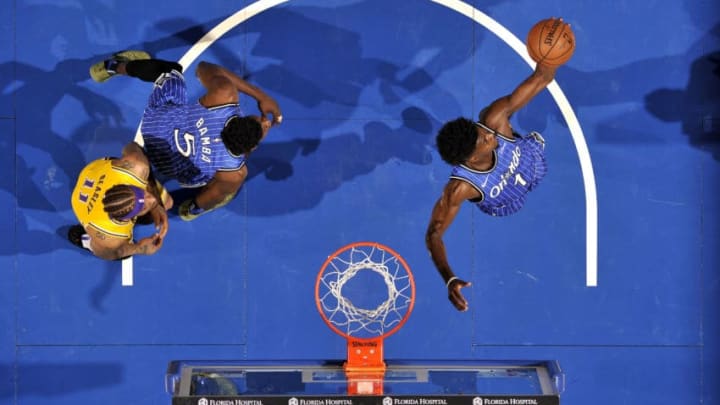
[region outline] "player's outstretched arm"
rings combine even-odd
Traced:
[[[538,64],[532,74],[516,87],[512,93],[497,99],[491,103],[480,118],[481,121],[488,126],[495,129],[504,134],[511,135],[509,120],[511,115],[526,105],[553,81],[557,67],[547,66]]]
[[[200,101],[206,106],[211,106],[224,104],[230,102],[237,102],[238,98],[237,92],[241,92],[253,98],[257,101],[259,110],[264,118],[271,113],[273,124],[278,124],[282,121],[282,117],[280,109],[276,101],[259,88],[249,83],[231,71],[221,66],[203,61],[199,63],[196,71],[196,75],[208,92]]]
[[[448,290],[448,298],[456,308],[461,311],[467,310],[468,304],[461,292],[461,288],[470,286],[469,282],[464,281],[456,276],[448,263],[445,246],[442,238],[445,232],[455,218],[460,209],[462,203],[466,200],[478,197],[479,193],[467,183],[457,180],[450,180],[445,187],[441,196],[434,206],[426,234],[426,246],[430,253],[433,263],[440,274]]]
[[[562,65],[543,63],[537,63],[536,67],[533,73],[520,84],[512,93],[493,102],[488,109],[488,113],[485,122],[488,126],[498,128],[498,121],[507,121],[512,114],[522,108],[554,80],[556,69]],[[569,33],[568,38],[574,38],[570,26],[561,19],[552,19],[555,28],[562,32]],[[571,39],[572,49],[569,53],[566,52],[565,62],[570,58],[574,49],[574,39]],[[556,35],[556,38],[565,38],[564,36]],[[561,23],[564,27],[557,28]],[[531,50],[531,58],[533,53]]]
[[[157,252],[161,247],[164,239],[158,234],[153,235],[142,239],[136,243],[125,239],[110,236],[98,231],[88,229],[91,237],[90,249],[98,257],[107,260],[116,260],[135,255],[151,255]]]

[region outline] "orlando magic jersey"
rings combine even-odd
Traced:
[[[464,165],[454,166],[449,178],[467,182],[480,192],[481,196],[473,201],[481,211],[494,216],[503,216],[512,214],[521,209],[525,201],[527,193],[534,189],[547,172],[542,139],[539,134],[533,133],[526,137],[514,133],[515,140],[496,133],[498,146],[493,152],[495,156],[493,167],[486,171],[476,171]]]
[[[239,105],[234,103],[208,108],[197,102],[188,105],[184,79],[181,73],[174,71],[160,77],[156,82],[142,120],[141,129],[146,152],[155,170],[164,177],[177,179],[183,187],[199,187],[209,182],[217,171],[234,171],[240,169],[245,163],[245,155],[234,156],[230,153],[223,144],[220,134],[225,125],[233,118],[241,116]]]

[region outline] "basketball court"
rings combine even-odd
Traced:
[[[627,3],[441,0],[109,1],[13,0],[0,10],[1,148],[0,206],[3,210],[0,285],[0,404],[219,404],[226,398],[284,405],[435,404],[712,404],[719,401],[720,283],[720,192],[720,7],[712,1],[676,1]],[[95,158],[119,154],[123,145],[134,139],[151,85],[121,77],[99,85],[88,78],[88,66],[120,49],[138,49],[184,64],[190,97],[203,94],[193,70],[202,59],[228,67],[276,98],[285,116],[249,159],[249,178],[236,199],[224,208],[188,223],[171,213],[169,234],[160,253],[121,262],[104,262],[70,245],[64,235],[75,222],[69,199],[80,169]],[[467,203],[443,237],[456,275],[470,281],[468,312],[456,312],[424,245],[428,219],[451,170],[436,153],[435,134],[445,121],[461,116],[474,118],[487,103],[510,91],[533,70],[522,41],[535,21],[559,15],[571,24],[578,44],[573,58],[557,72],[556,81],[511,120],[518,133],[541,132],[547,143],[548,174],[518,214],[493,219]],[[241,96],[243,111],[257,113],[255,102]],[[349,246],[363,251],[333,262]],[[139,226],[137,237],[153,231]]]

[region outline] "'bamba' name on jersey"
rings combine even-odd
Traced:
[[[200,137],[201,144],[200,149],[200,156],[201,160],[207,163],[211,163],[211,156],[212,150],[206,145],[210,145],[211,141],[209,136],[204,136],[208,131],[207,127],[204,124],[204,119],[201,117],[196,123],[196,127],[198,130]]]

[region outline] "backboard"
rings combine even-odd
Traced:
[[[290,362],[268,361],[195,361],[171,361],[166,376],[166,389],[172,396],[172,405],[462,405],[559,405],[559,395],[564,389],[564,374],[555,361],[405,361],[386,361],[387,367],[382,381],[383,395],[351,395],[348,390],[348,381],[343,365],[344,361]]]

